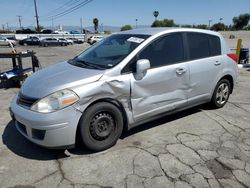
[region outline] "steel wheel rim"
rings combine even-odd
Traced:
[[[222,104],[226,103],[227,100],[229,95],[229,88],[228,84],[224,83],[220,84],[217,90],[216,95],[216,102],[221,105],[224,105]]]
[[[97,114],[91,119],[90,126],[90,134],[92,138],[98,141],[102,141],[105,140],[110,137],[115,128],[116,127],[114,118],[113,117],[110,113],[105,112],[101,112]]]

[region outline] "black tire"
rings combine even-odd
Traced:
[[[101,151],[109,148],[116,144],[117,141],[121,135],[123,128],[123,117],[121,111],[114,105],[107,102],[101,102],[93,105],[88,108],[81,118],[79,125],[79,129],[81,134],[81,138],[84,145],[89,149],[93,151]]]
[[[217,84],[213,93],[213,95],[210,103],[213,108],[220,108],[224,106],[227,102],[229,98],[231,91],[231,86],[230,82],[226,79],[221,79]]]

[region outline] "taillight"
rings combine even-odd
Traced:
[[[235,61],[235,63],[238,63],[238,59],[236,55],[236,54],[231,53],[226,55],[231,58],[231,59]]]

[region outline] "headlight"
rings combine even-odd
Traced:
[[[71,105],[78,101],[79,99],[79,98],[73,91],[68,89],[64,89],[51,94],[39,100],[39,101],[32,105],[31,110],[38,112],[44,113],[48,113],[56,111]]]

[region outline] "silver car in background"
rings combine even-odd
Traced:
[[[0,36],[0,46],[11,46],[12,43],[12,46],[16,46],[16,42],[17,41],[8,39],[5,37]]]
[[[39,145],[50,148],[73,147],[76,141],[76,136],[79,132],[82,143],[88,148],[95,151],[107,149],[116,143],[123,130],[127,130],[151,120],[204,103],[209,103],[217,109],[224,106],[233,90],[236,81],[237,73],[236,56],[230,52],[223,38],[219,33],[205,30],[178,28],[150,28],[122,32],[109,36],[71,60],[54,65],[37,72],[26,80],[17,96],[12,101],[10,110],[16,126],[20,133],[33,142]]]

